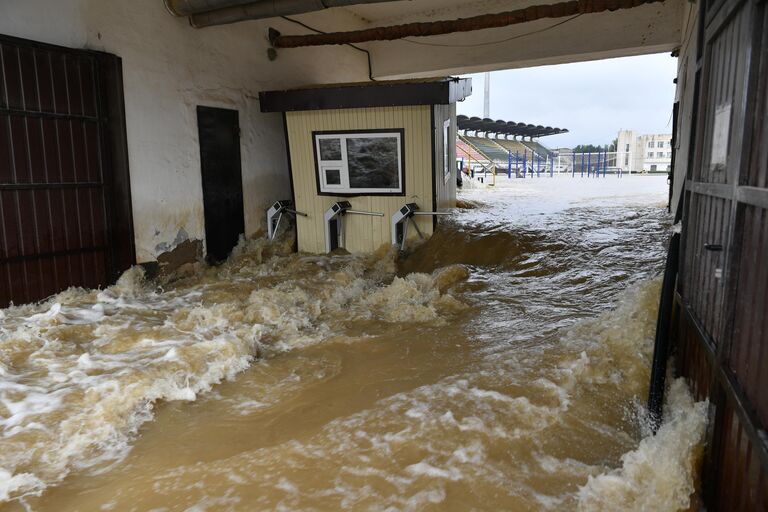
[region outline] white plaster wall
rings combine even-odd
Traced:
[[[204,29],[192,29],[185,18],[173,18],[165,9],[161,0],[0,0],[0,33],[64,46],[108,51],[122,57],[123,63],[127,133],[137,256],[139,262],[149,261],[187,239],[205,240],[196,108],[197,104],[239,110],[246,233],[251,234],[263,228],[265,207],[275,199],[290,197],[289,183],[281,114],[260,114],[258,91],[318,83],[357,81],[368,79],[366,55],[344,46],[284,51],[274,63],[266,58],[268,26],[301,34],[306,30],[282,20],[254,21]],[[323,29],[341,30],[359,28],[363,22],[352,15],[339,12],[313,14],[313,22],[322,24]]]

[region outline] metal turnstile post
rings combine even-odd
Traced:
[[[419,206],[415,203],[407,203],[400,208],[391,218],[391,230],[392,244],[398,246],[401,251],[405,250],[405,245],[407,238],[408,225],[411,223],[421,239],[426,239],[413,218],[415,216],[432,216],[451,215],[447,212],[423,211],[419,211]]]
[[[345,247],[345,216],[349,214],[356,215],[376,216],[383,217],[384,213],[367,211],[351,210],[351,204],[347,201],[340,201],[333,204],[324,214],[325,238],[325,248],[326,252],[330,252],[340,247]]]
[[[305,213],[299,212],[294,209],[292,201],[288,200],[281,200],[275,202],[267,211],[266,215],[267,219],[268,234],[268,238],[271,242],[276,235],[281,221],[284,215],[287,214],[298,215],[306,217],[309,216]]]

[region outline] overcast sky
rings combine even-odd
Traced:
[[[572,147],[578,144],[610,144],[620,129],[633,129],[643,133],[671,133],[671,114],[674,97],[677,59],[666,53],[653,55],[492,72],[491,77],[490,118],[570,129],[569,133],[541,138],[541,142],[550,147]],[[458,114],[483,117],[484,74],[469,75],[473,80],[473,94],[458,106]]]

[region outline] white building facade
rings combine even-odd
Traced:
[[[672,134],[651,134],[641,135],[632,130],[620,130],[617,139],[617,165],[625,172],[666,172],[671,169],[672,153]]]

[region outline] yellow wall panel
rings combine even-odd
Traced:
[[[408,106],[287,112],[286,119],[296,210],[307,213],[308,217],[297,217],[298,242],[300,251],[321,253],[325,251],[324,213],[335,201],[348,200],[354,209],[384,213],[384,217],[375,217],[352,215],[346,215],[346,249],[352,252],[370,252],[385,244],[391,244],[390,223],[392,214],[406,202],[416,202],[422,210],[432,210],[432,190],[431,106]],[[405,196],[318,196],[312,131],[387,129],[404,129],[405,163]],[[417,217],[418,226],[426,236],[432,235],[432,221],[430,217]],[[409,238],[417,237],[415,230],[410,230]]]

